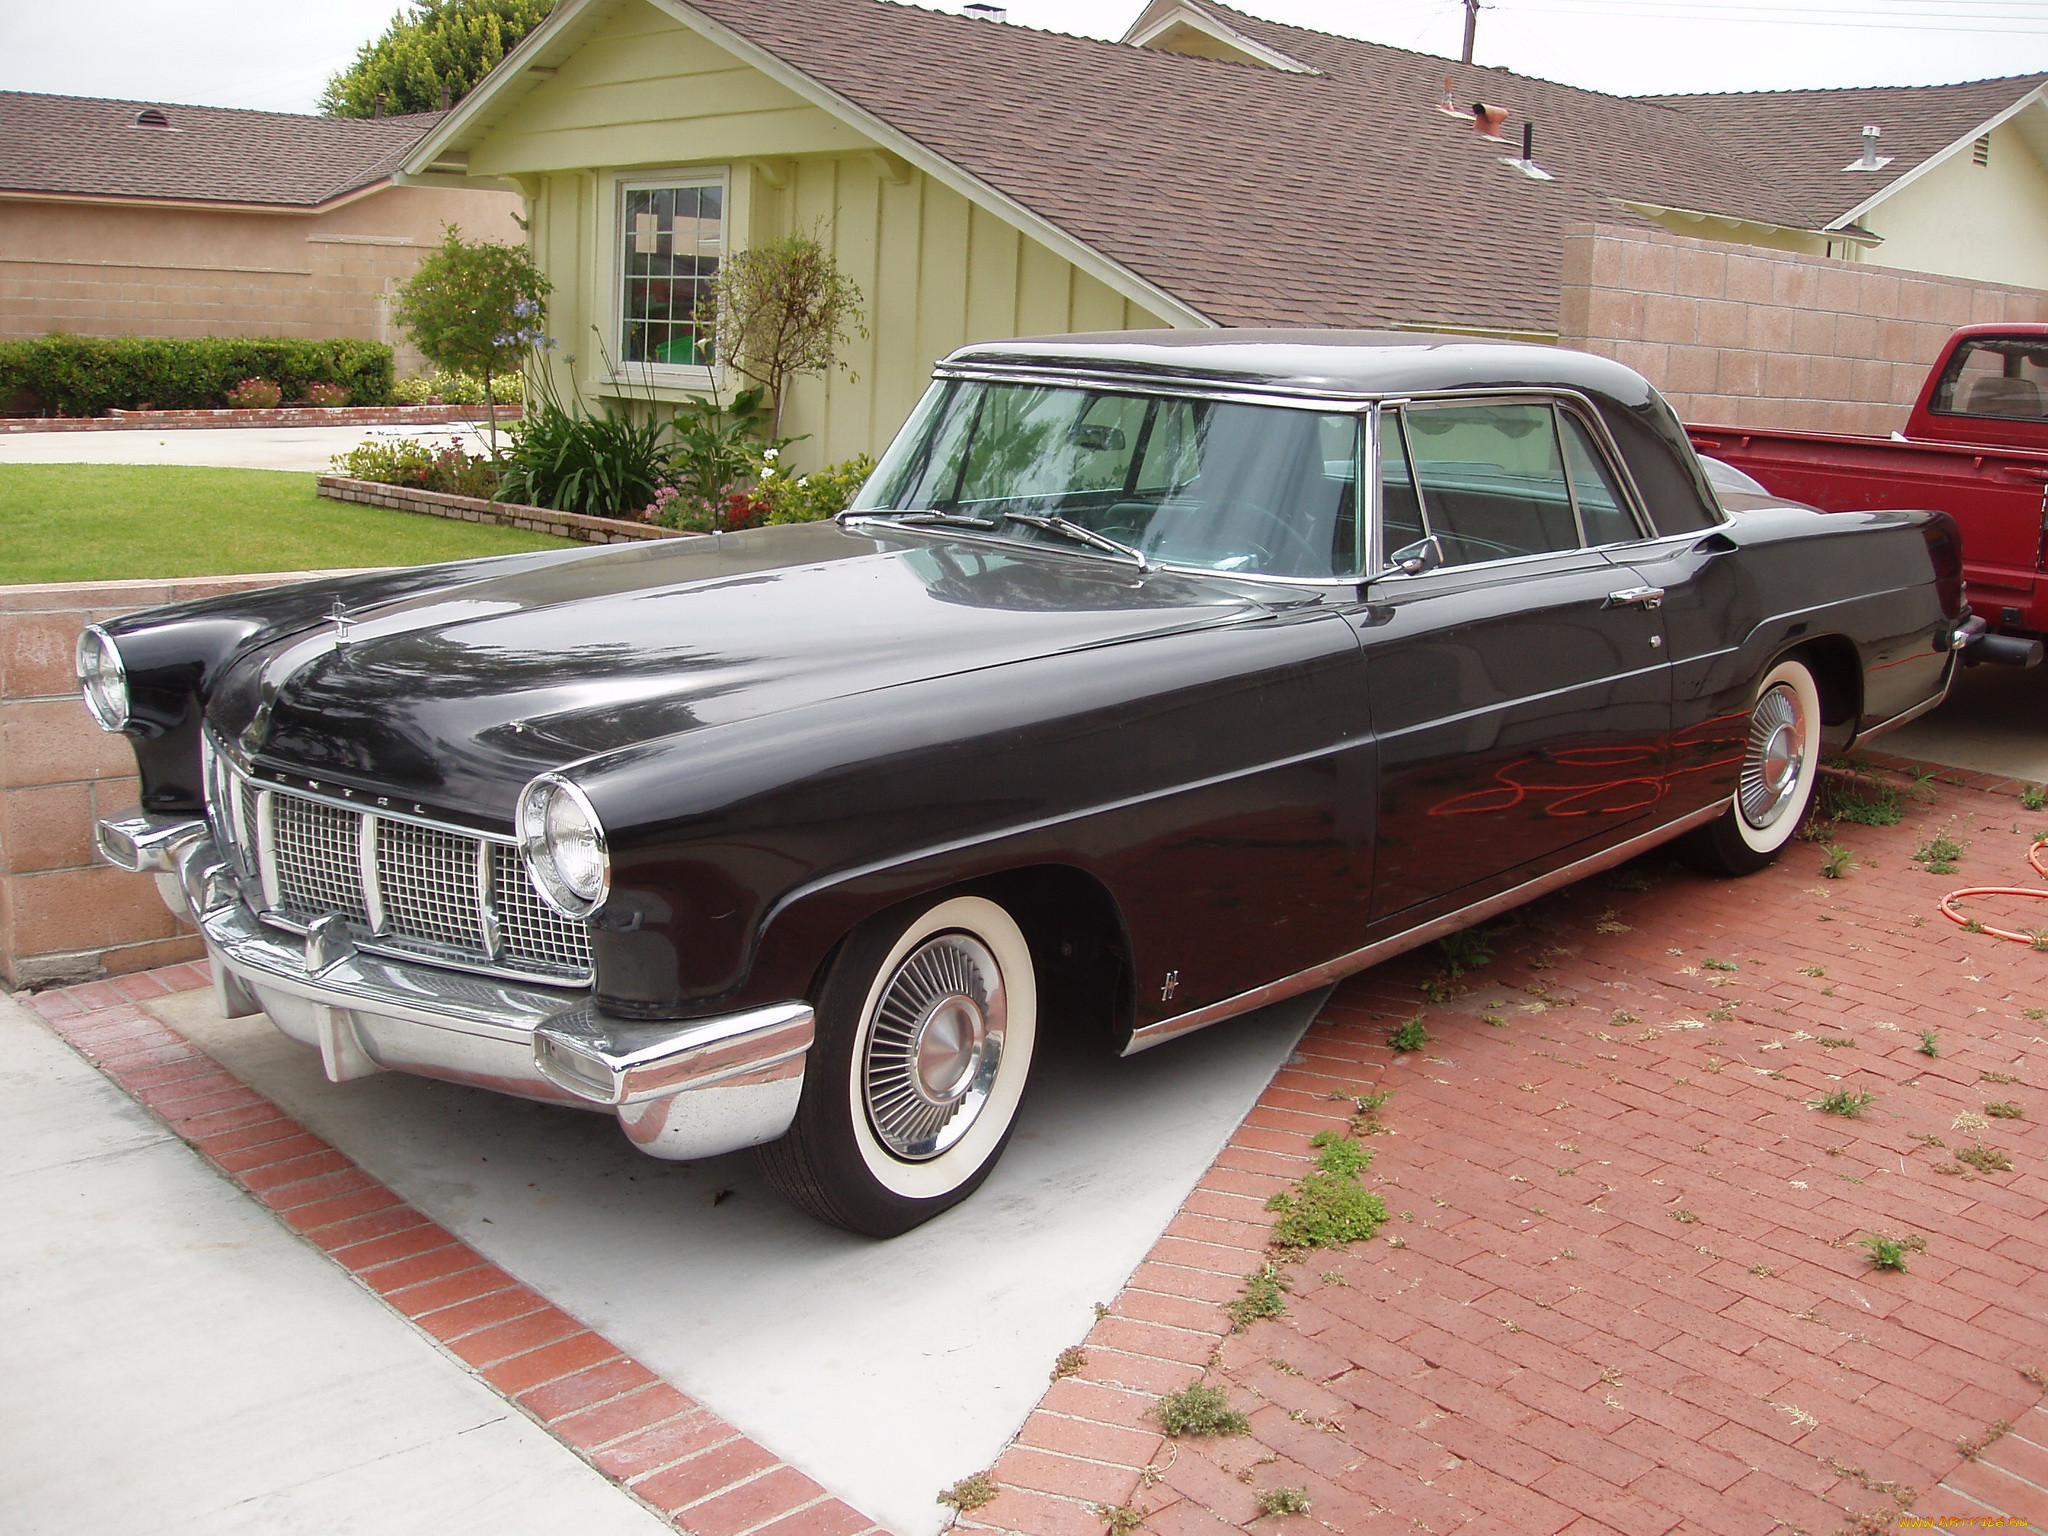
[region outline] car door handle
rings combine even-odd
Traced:
[[[1647,610],[1659,609],[1665,594],[1665,589],[1653,586],[1643,586],[1611,592],[1603,603],[1604,608],[1636,607]]]

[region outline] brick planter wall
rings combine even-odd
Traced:
[[[1559,343],[1614,358],[1646,374],[1687,422],[1881,435],[1902,428],[1932,362],[1954,329],[1967,323],[2048,321],[2048,292],[1689,238],[1654,230],[1590,225],[1566,235]]]
[[[285,407],[270,409],[166,410],[135,411],[113,410],[100,417],[41,417],[0,419],[0,432],[12,433],[272,427],[285,426],[339,426],[397,424],[423,426],[485,420],[485,407],[450,405],[393,405],[389,406]],[[501,424],[517,421],[522,414],[519,406],[498,406],[498,419]]]
[[[319,495],[340,501],[381,506],[425,515],[518,528],[568,539],[602,544],[697,536],[648,524],[453,495],[337,476],[321,476],[316,484]]]
[[[139,791],[128,740],[100,730],[79,699],[73,675],[74,646],[85,624],[168,603],[347,573],[301,572],[163,580],[34,585],[0,588],[0,980],[14,987],[137,971],[198,957],[199,941],[163,907],[152,881],[114,869],[99,859],[91,845],[94,819],[137,804]]]

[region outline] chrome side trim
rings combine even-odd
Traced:
[[[1470,905],[1308,969],[1188,1013],[1138,1028],[1121,1054],[1126,1057],[1225,1020],[1326,986],[1452,932],[1462,930],[1590,875],[1601,872],[1715,819],[1729,808],[1730,801],[1721,800],[1688,815]]]

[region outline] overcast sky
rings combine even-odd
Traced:
[[[1930,83],[2048,70],[2048,0],[1489,0],[1479,15],[1478,62],[1617,93]],[[0,0],[0,89],[294,111],[314,111],[321,88],[400,8],[392,0]],[[1239,8],[1277,20],[1455,57],[1462,32],[1462,0],[1241,0]],[[1142,8],[1143,0],[1011,0],[1013,23],[1105,37],[1121,34]],[[931,2],[931,9],[958,10],[958,4]]]

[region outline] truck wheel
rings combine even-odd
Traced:
[[[1723,815],[1680,841],[1676,850],[1695,867],[1712,875],[1733,877],[1750,874],[1771,864],[1791,839],[1810,803],[1821,753],[1821,714],[1818,690],[1809,667],[1794,657],[1776,663],[1757,686],[1737,787]]]
[[[789,1133],[757,1154],[771,1184],[785,1199],[821,1221],[874,1238],[892,1237],[914,1228],[967,1197],[985,1179],[1007,1144],[1029,1073],[1035,1041],[1037,1010],[1035,976],[1028,941],[1003,906],[976,895],[939,900],[906,919],[900,910],[856,928],[829,966],[817,999],[817,1029],[799,1109]]]

